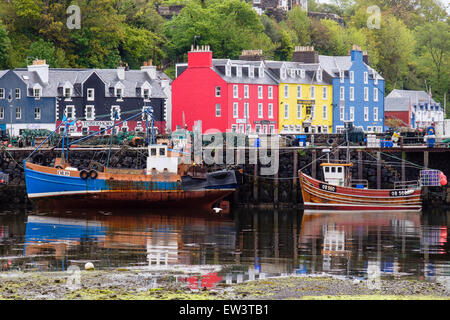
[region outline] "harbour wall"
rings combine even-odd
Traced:
[[[233,149],[235,164],[216,164],[208,165],[208,171],[219,170],[225,168],[239,168],[243,172],[239,176],[241,184],[238,190],[229,199],[236,205],[262,206],[266,205],[293,206],[301,205],[302,201],[297,172],[300,168],[307,174],[322,180],[323,175],[320,163],[327,158],[326,147],[281,147],[278,151],[278,172],[271,175],[262,175],[260,170],[269,166],[256,148]],[[384,148],[350,147],[349,156],[353,165],[351,169],[353,179],[366,179],[370,188],[392,188],[395,181],[410,181],[418,179],[420,170],[424,167],[441,170],[448,176],[450,172],[450,149],[444,148],[428,148],[420,147],[398,148]],[[23,148],[2,148],[0,152],[0,170],[9,175],[7,184],[0,185],[0,205],[5,206],[29,206],[26,195],[22,161],[29,156],[32,150]],[[110,166],[117,168],[129,168],[142,169],[146,167],[147,148],[116,147],[111,149]],[[69,159],[71,166],[81,169],[86,168],[99,168],[106,164],[108,156],[108,147],[74,149],[69,151]],[[424,201],[429,204],[436,205],[450,205],[450,188],[444,187],[430,187],[424,191]],[[53,165],[55,158],[60,156],[61,151],[53,148],[40,150],[31,157],[32,161],[44,165]],[[341,147],[332,150],[329,154],[330,160],[347,159],[347,148]],[[227,154],[223,153],[222,163],[226,163]],[[219,153],[214,156],[218,162]],[[269,150],[268,155],[272,156]]]

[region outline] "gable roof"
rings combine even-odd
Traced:
[[[351,60],[351,56],[331,56],[319,55],[319,62],[323,69],[324,69],[333,77],[339,77],[339,71],[348,72],[353,64]],[[369,77],[373,79],[384,80],[384,79],[379,73],[364,62],[363,63],[368,69],[369,73]]]
[[[410,100],[412,104],[420,104],[432,102],[430,103],[434,104],[439,104],[434,100],[424,91],[409,90],[405,90],[393,89],[386,98],[406,98]]]
[[[268,71],[278,82],[283,83],[300,83],[322,85],[332,85],[332,77],[327,71],[322,68],[320,64],[311,64],[295,62],[277,61],[266,61],[266,65],[269,71]],[[294,77],[292,77],[289,71],[290,70],[304,70],[305,76],[303,79],[298,72],[295,72]],[[283,66],[288,70],[285,79],[281,79],[280,75],[280,71]],[[318,69],[322,71],[322,80],[319,81],[317,78],[317,73]]]
[[[410,109],[410,99],[407,97],[386,97],[385,102],[385,108],[384,106],[385,111],[409,111]]]

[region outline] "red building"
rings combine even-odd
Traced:
[[[411,104],[409,98],[399,97],[387,97],[385,100],[385,121],[390,119],[397,120],[401,120],[401,126],[412,128],[412,122],[413,118],[412,115]]]
[[[278,84],[265,70],[265,66],[261,55],[254,51],[244,52],[240,60],[218,59],[212,59],[212,53],[207,45],[201,48],[193,49],[188,53],[188,64],[176,64],[176,78],[172,83],[172,130],[186,125],[190,131],[195,121],[201,120],[203,133],[210,131],[251,133],[260,132],[270,133],[278,131]]]

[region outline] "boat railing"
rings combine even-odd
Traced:
[[[368,180],[364,179],[352,179],[351,182],[351,187],[355,188],[361,188],[362,185],[362,188],[367,189],[368,187]]]
[[[394,182],[394,189],[398,189],[413,188],[419,188],[419,183],[417,180],[413,180],[411,181],[398,181]]]

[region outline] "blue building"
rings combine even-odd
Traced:
[[[325,56],[319,55],[319,62],[322,68],[333,77],[333,132],[338,133],[344,131],[344,122],[351,121],[355,127],[360,127],[366,132],[384,132],[384,97],[385,81],[377,72],[368,65],[368,56],[357,46],[353,46],[349,56]]]
[[[19,69],[3,71],[0,74],[0,127],[4,128],[8,131],[10,135],[19,135],[22,129],[44,129],[55,130],[56,97],[53,93],[49,81],[49,66],[45,64],[45,60],[35,60],[32,65],[25,69]]]

